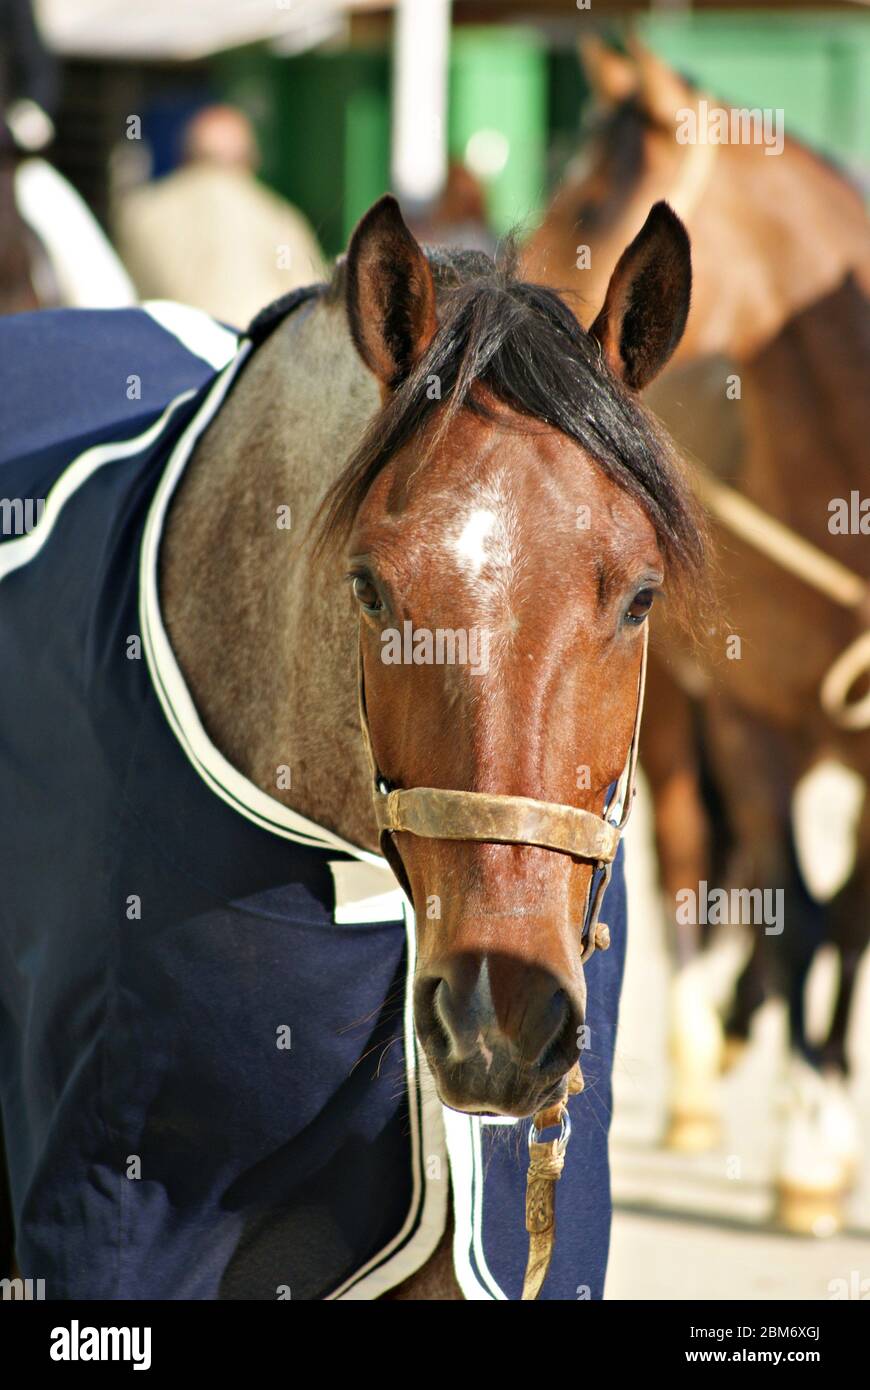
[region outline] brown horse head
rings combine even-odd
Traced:
[[[695,514],[673,467],[667,443],[632,394],[661,368],[679,338],[688,308],[690,265],[687,237],[675,215],[660,204],[620,261],[592,333],[586,332],[552,291],[520,281],[482,256],[427,258],[405,226],[394,199],[384,198],[362,219],[349,248],[344,279],[351,332],[363,359],[380,382],[383,407],[329,500],[325,535],[347,538],[347,572],[359,613],[361,666],[373,753],[387,788],[441,788],[534,798],[599,813],[625,763],[635,721],[644,624],[656,593],[701,558]],[[458,1109],[528,1115],[565,1091],[567,1073],[577,1061],[586,998],[581,945],[593,864],[569,854],[527,844],[438,839],[397,832],[386,848],[413,897],[417,923],[416,1026],[443,1100]]]
[[[583,323],[594,315],[621,249],[637,234],[655,200],[665,199],[685,223],[693,244],[693,306],[677,357],[682,362],[716,354],[744,360],[772,338],[792,315],[836,287],[851,267],[862,266],[865,287],[870,285],[867,221],[862,199],[837,170],[789,136],[781,140],[783,113],[759,108],[734,108],[691,84],[638,42],[622,53],[594,40],[585,40],[580,54],[592,97],[587,135],[579,160],[570,167],[541,224],[523,249],[523,273],[564,290]]]

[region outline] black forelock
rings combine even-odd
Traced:
[[[703,562],[703,524],[680,470],[671,441],[639,400],[624,388],[605,364],[598,342],[581,325],[554,289],[520,280],[515,273],[516,249],[509,241],[496,262],[480,252],[430,251],[428,255],[438,293],[439,329],[421,360],[371,423],[368,432],[326,497],[321,515],[321,544],[346,537],[369,488],[387,463],[437,415],[437,440],[462,408],[490,418],[494,412],[474,389],[477,385],[521,417],[553,427],[578,444],[614,482],[635,499],[649,516],[666,559],[680,570],[697,570]],[[341,275],[340,269],[329,293],[338,297]],[[440,386],[436,399],[430,387],[435,378]]]

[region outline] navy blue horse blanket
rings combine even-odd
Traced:
[[[269,799],[228,765],[204,733],[169,646],[160,616],[156,576],[162,520],[184,463],[254,345],[193,311],[159,305],[150,310],[44,312],[0,320],[0,665],[0,1100],[21,1271],[55,1299],[371,1299],[423,1265],[442,1233],[452,1188],[456,1273],[468,1299],[518,1299],[526,1256],[524,1213],[526,1126],[455,1114],[439,1106],[415,1043],[410,1006],[414,922],[382,863]],[[574,1135],[557,1195],[558,1242],[543,1299],[602,1297],[610,1221],[607,1145],[612,1057],[626,933],[621,857],[606,902],[615,946],[590,961],[587,1091],[571,1101]]]

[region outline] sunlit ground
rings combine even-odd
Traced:
[[[769,1003],[756,1018],[751,1045],[736,1069],[720,1082],[724,1136],[718,1149],[697,1158],[666,1152],[659,1143],[666,1119],[667,988],[670,975],[652,851],[649,796],[642,784],[628,835],[630,941],[617,1047],[612,1157],[615,1210],[612,1252],[606,1292],[609,1299],[650,1298],[828,1298],[831,1279],[870,1280],[870,969],[864,960],[853,1015],[850,1051],[855,1071],[851,1085],[861,1120],[865,1152],[862,1172],[851,1202],[846,1232],[826,1239],[801,1239],[777,1233],[771,1222],[773,1173],[781,1127],[785,1059],[783,1010]],[[850,857],[850,828],[861,791],[844,772],[826,767],[798,798],[797,829],[805,866],[816,891],[829,893],[847,870]],[[829,958],[818,961],[810,986],[811,1014],[823,1019],[834,982],[833,961]]]

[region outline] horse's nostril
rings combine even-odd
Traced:
[[[437,984],[432,999],[433,1019],[450,1046],[454,1060],[461,1061],[472,1055],[477,1048],[480,1030],[480,1021],[473,996],[462,997],[455,993],[446,979],[440,979]]]
[[[449,995],[449,984],[442,978],[435,975],[418,980],[415,990],[415,1013],[418,1031],[430,1052],[440,1056],[445,1056],[453,1050],[453,1036],[444,1011],[443,1004],[444,997]]]
[[[577,1024],[567,995],[564,990],[560,989],[554,993],[549,1002],[546,1019],[551,1026],[549,1037],[534,1060],[535,1066],[544,1073],[553,1067],[564,1067],[567,1058],[571,1058],[571,1066],[576,1058],[574,1054],[577,1048]]]
[[[525,1062],[541,1070],[547,1070],[552,1063],[563,1058],[567,1039],[573,1036],[573,1012],[566,992],[561,987],[550,994],[549,998],[541,1001],[536,1009],[527,1018],[522,1039],[522,1055]]]

